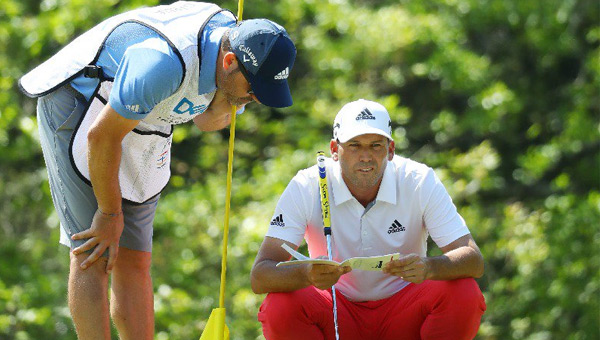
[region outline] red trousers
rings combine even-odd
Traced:
[[[473,339],[478,331],[480,320],[486,308],[484,298],[475,280],[470,278],[450,281],[426,281],[420,284],[411,284],[389,298],[375,301],[359,302],[351,302],[338,292],[336,295],[338,312],[338,328],[340,340],[401,340],[422,339],[451,340]],[[331,290],[320,290],[311,286],[297,291],[286,293],[269,293],[260,307],[258,319],[262,324],[264,334],[267,340],[335,340]]]

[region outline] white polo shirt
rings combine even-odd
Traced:
[[[376,200],[365,208],[353,197],[342,178],[339,163],[327,158],[326,165],[330,200],[332,235],[332,258],[340,262],[350,257],[382,255],[399,252],[403,254],[415,253],[425,257],[427,248],[426,240],[429,234],[438,246],[443,247],[470,232],[443,185],[432,169],[423,164],[395,155],[392,161],[388,161]],[[268,231],[266,235],[293,243],[299,246],[304,238],[308,245],[309,255],[313,258],[327,254],[326,239],[324,235],[318,189],[318,171],[316,166],[299,171],[287,186],[278,203]],[[389,297],[409,284],[405,280],[378,272],[354,270],[342,276],[336,285],[336,289],[352,301],[371,301]]]

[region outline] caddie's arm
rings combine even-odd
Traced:
[[[415,283],[420,283],[426,280],[451,280],[470,277],[477,278],[482,277],[484,270],[484,264],[483,257],[471,234],[467,234],[445,246],[440,248],[444,254],[439,256],[431,257],[421,257],[416,254],[409,254],[388,263],[383,269],[384,273],[401,277],[407,281]]]
[[[82,245],[74,249],[72,253],[77,254],[95,248],[82,264],[82,268],[87,268],[100,257],[105,250],[109,248],[109,256],[106,271],[110,272],[117,257],[119,240],[124,226],[122,210],[122,197],[118,178],[122,152],[121,143],[126,134],[130,132],[140,121],[125,118],[117,113],[108,103],[92,125],[88,133],[88,158],[90,177],[95,195],[98,203],[98,210],[94,216],[91,228],[74,235],[72,239],[89,239]]]
[[[350,271],[350,267],[342,267],[327,265],[300,264],[292,266],[278,267],[275,266],[279,262],[290,260],[291,256],[280,246],[284,243],[296,250],[298,248],[295,245],[276,238],[269,237],[265,237],[257,256],[251,272],[251,286],[254,293],[259,294],[273,292],[286,292],[293,291],[304,288],[311,285],[321,289],[325,289],[329,288],[337,282],[342,275]]]

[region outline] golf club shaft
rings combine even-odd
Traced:
[[[335,286],[332,286],[332,292],[333,310],[334,322],[335,334],[336,340],[339,340],[338,326],[337,317],[337,308],[336,293]],[[332,260],[331,245],[331,235],[326,235],[328,252],[328,256],[329,260]]]
[[[330,204],[329,206],[328,191],[325,163],[325,157],[324,152],[320,151],[317,154],[317,162],[319,173],[320,203],[321,202],[323,225],[327,243],[328,260],[332,260],[331,237]],[[332,287],[333,314],[334,318],[335,336],[336,340],[339,340],[337,316],[337,306],[335,286]]]

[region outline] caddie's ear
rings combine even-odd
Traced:
[[[388,146],[388,159],[390,162],[393,158],[395,154],[395,142],[390,140]]]
[[[338,156],[338,145],[337,140],[333,139],[330,142],[330,153],[331,151],[332,158],[334,161],[338,161],[339,157]]]
[[[236,69],[238,61],[234,53],[230,51],[231,52],[227,52],[224,54],[222,66],[224,70],[231,71]]]

